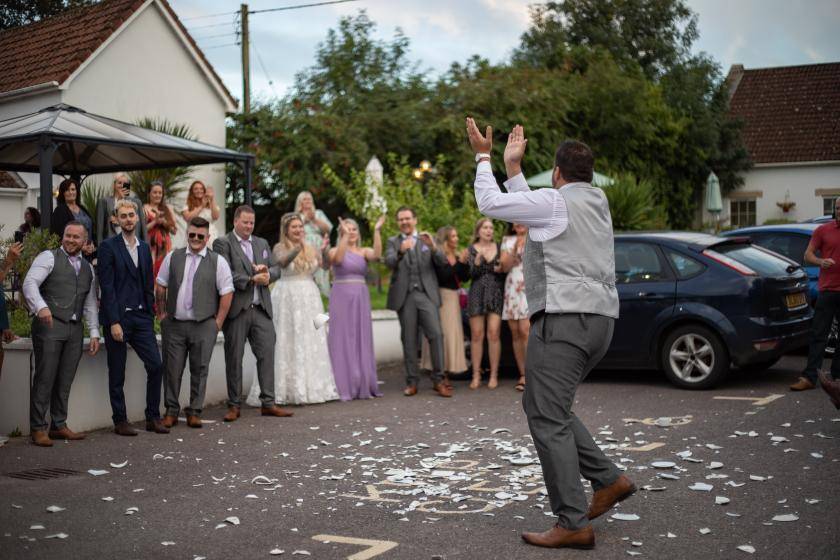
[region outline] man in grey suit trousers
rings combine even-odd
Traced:
[[[234,215],[234,230],[214,241],[213,249],[230,264],[235,290],[229,313],[223,326],[228,394],[228,410],[223,419],[227,422],[235,421],[240,415],[243,387],[242,370],[245,342],[249,342],[257,360],[257,372],[260,388],[261,414],[265,416],[287,417],[293,414],[276,405],[274,391],[274,367],[276,335],[272,317],[272,304],[268,284],[280,277],[280,270],[276,263],[266,240],[252,235],[255,222],[255,211],[249,206],[243,205],[236,208]]]
[[[385,263],[392,271],[387,301],[388,308],[397,312],[400,321],[406,376],[405,397],[417,394],[418,372],[418,326],[430,343],[433,370],[432,377],[434,390],[442,397],[452,397],[452,390],[444,381],[443,339],[439,316],[440,298],[438,283],[434,263],[442,265],[446,262],[446,256],[436,247],[431,235],[425,232],[418,234],[416,230],[417,220],[413,208],[402,207],[397,210],[396,217],[401,233],[388,239],[385,254]]]
[[[83,315],[90,330],[90,354],[95,355],[99,348],[99,326],[94,279],[95,275],[91,265],[81,256],[81,249],[87,241],[87,230],[81,222],[71,221],[66,224],[60,248],[42,252],[35,259],[23,282],[22,290],[29,310],[33,313],[32,332],[35,366],[35,371],[30,398],[30,417],[31,439],[37,446],[50,447],[53,439],[80,440],[86,436],[71,431],[66,425],[69,394],[83,350]],[[49,433],[46,418],[48,410],[51,416]]]
[[[592,185],[594,157],[589,147],[579,141],[564,141],[556,152],[551,189],[530,190],[520,168],[527,141],[522,126],[513,127],[503,156],[507,174],[506,193],[500,191],[491,169],[492,129],[488,126],[483,137],[472,118],[467,118],[467,133],[478,163],[474,190],[479,210],[486,216],[529,226],[524,259],[525,288],[531,322],[526,361],[527,384],[522,402],[540,460],[550,503],[557,520],[555,527],[543,533],[524,532],[521,537],[531,545],[555,548],[594,548],[594,532],[590,522],[636,492],[636,486],[607,458],[571,409],[577,387],[607,352],[620,307],[615,282],[614,243],[610,211],[604,191]],[[591,482],[595,494],[588,508],[581,475]]]
[[[113,191],[111,196],[99,199],[96,206],[96,218],[95,229],[97,246],[105,240],[121,232],[115,212],[116,201],[126,198],[135,203],[139,223],[137,235],[140,240],[147,241],[146,220],[142,202],[130,192],[130,180],[124,173],[116,173],[112,187]]]
[[[209,221],[200,217],[193,217],[187,228],[188,248],[180,248],[167,254],[160,266],[155,289],[157,314],[160,319],[163,343],[164,385],[166,412],[162,422],[168,429],[177,424],[180,410],[179,398],[184,368],[189,355],[190,373],[190,401],[185,410],[187,425],[193,428],[202,428],[201,417],[210,362],[217,338],[229,310],[234,290],[231,270],[226,260],[207,248],[209,237]]]

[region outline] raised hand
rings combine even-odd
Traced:
[[[419,235],[420,240],[430,249],[434,249],[435,247],[434,239],[432,237],[428,232],[421,232]]]
[[[467,117],[466,120],[467,133],[470,144],[475,153],[490,153],[492,149],[492,127],[488,125],[486,128],[485,135],[482,135],[475,122],[471,117]]]
[[[521,164],[527,144],[527,140],[524,135],[524,128],[520,125],[515,125],[508,137],[507,144],[504,151],[504,161],[509,178],[521,173]]]
[[[386,220],[386,215],[382,214],[378,219],[375,224],[374,229],[377,230],[381,230]]]

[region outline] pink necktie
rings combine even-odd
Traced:
[[[184,290],[185,288],[184,297],[184,307],[188,310],[193,309],[193,284],[196,267],[196,262],[199,257],[189,253],[190,261],[190,265],[185,279]]]
[[[242,239],[241,242],[241,246],[246,255],[249,259],[251,263],[254,263],[254,258],[251,240],[250,239],[246,240]]]
[[[79,276],[81,263],[80,262],[80,258],[77,254],[76,256],[69,256],[69,258],[70,262],[74,269],[77,276]]]

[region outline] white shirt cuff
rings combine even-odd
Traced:
[[[477,173],[485,172],[492,173],[492,167],[490,161],[486,160],[481,160],[477,165]]]
[[[509,179],[503,183],[508,192],[526,191],[530,190],[526,180],[523,174],[521,172],[515,176]]]

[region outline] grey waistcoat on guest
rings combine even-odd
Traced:
[[[91,268],[88,262],[82,259],[78,277],[67,255],[62,249],[58,248],[51,251],[54,257],[54,266],[52,271],[40,286],[40,292],[54,318],[67,322],[75,315],[76,320],[81,321],[83,317],[83,309],[85,300],[91,288],[93,276]]]
[[[566,230],[561,234],[545,242],[537,242],[528,237],[523,260],[526,296],[530,315],[542,310],[548,313],[588,313],[617,318],[619,313],[619,302],[615,284],[614,244],[611,217],[606,197],[601,189],[584,183],[574,183],[561,188],[566,203],[569,221]]]
[[[203,321],[217,314],[219,298],[216,286],[216,269],[218,254],[208,249],[205,256],[201,259],[194,276],[193,283],[193,308],[194,320]],[[167,290],[166,310],[168,315],[174,318],[176,311],[176,305],[178,293],[185,274],[185,268],[187,248],[181,248],[174,251],[170,258],[169,283]]]

